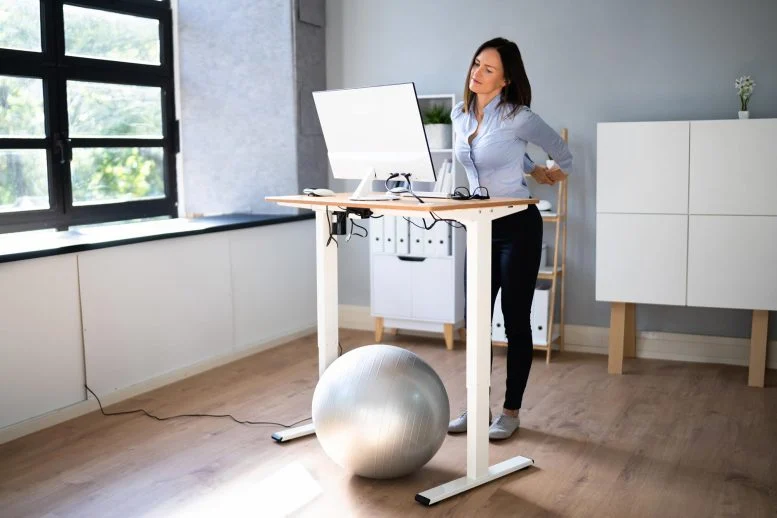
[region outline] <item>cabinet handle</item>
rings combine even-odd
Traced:
[[[425,261],[426,257],[421,257],[401,256],[397,256],[399,260],[403,261],[420,262]]]

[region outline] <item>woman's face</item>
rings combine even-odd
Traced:
[[[502,89],[506,84],[500,55],[496,49],[490,48],[486,48],[476,56],[475,60],[470,72],[470,76],[469,89],[476,94],[489,94]]]

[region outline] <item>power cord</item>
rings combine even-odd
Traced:
[[[86,390],[93,395],[96,399],[100,408],[101,413],[105,416],[114,416],[140,413],[159,421],[165,421],[178,418],[191,417],[202,417],[229,418],[239,424],[248,425],[269,425],[287,428],[291,428],[301,423],[313,419],[310,417],[300,420],[289,425],[270,421],[258,421],[240,420],[229,414],[182,414],[163,417],[159,417],[152,414],[143,409],[138,409],[126,411],[114,412],[105,412],[98,396],[85,384]]]
[[[438,222],[442,222],[446,223],[453,228],[462,228],[466,230],[466,226],[458,221],[450,219],[441,218],[433,212],[429,212],[430,215],[434,221],[431,225],[427,225],[425,218],[420,218],[424,225],[420,225],[414,222],[408,217],[403,217],[406,221],[412,225],[425,230],[431,230]]]
[[[368,232],[366,228],[361,226],[361,225],[355,223],[354,219],[350,219],[351,225],[351,231],[345,241],[349,241],[352,235],[353,236],[354,235],[358,237],[367,238],[368,236]],[[364,232],[363,234],[355,233],[354,232],[354,226],[360,229]]]
[[[412,189],[412,184],[410,180],[410,173],[392,173],[384,180],[384,184],[387,191],[395,194],[408,193],[412,195],[420,203],[425,203],[424,200],[414,193]],[[397,177],[399,176],[403,176],[407,186],[401,186],[389,187],[388,182],[393,178]],[[399,181],[394,182],[399,184]]]

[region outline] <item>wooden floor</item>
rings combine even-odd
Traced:
[[[465,474],[466,437],[449,435],[437,455],[415,475],[392,481],[374,481],[347,475],[327,458],[313,436],[282,445],[269,439],[276,427],[238,425],[228,420],[192,418],[161,422],[140,415],[109,417],[94,413],[0,446],[0,517],[254,516],[273,517],[273,510],[290,511],[292,516],[437,517],[461,516],[702,517],[732,516],[753,518],[777,514],[777,372],[768,371],[766,389],[747,388],[747,368],[650,360],[626,360],[624,376],[607,376],[605,356],[563,353],[548,366],[536,355],[522,412],[522,428],[513,439],[490,446],[492,464],[517,454],[534,457],[536,466],[428,508],[414,502],[414,494]],[[310,416],[310,401],[317,376],[315,338],[311,336],[183,381],[109,408],[113,411],[142,407],[160,415],[179,413],[231,413],[246,419],[290,422]],[[464,349],[461,343],[447,352],[441,339],[399,336],[383,340],[407,347],[429,362],[445,381],[454,413],[465,403]],[[495,350],[492,408],[499,409],[504,385],[504,349]],[[345,349],[372,342],[371,333],[343,330],[340,338]]]

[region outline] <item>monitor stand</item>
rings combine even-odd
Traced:
[[[394,200],[400,199],[401,198],[397,195],[389,193],[383,194],[372,193],[372,181],[377,179],[377,173],[373,167],[363,178],[354,192],[349,198],[350,200],[357,201],[371,201]]]

